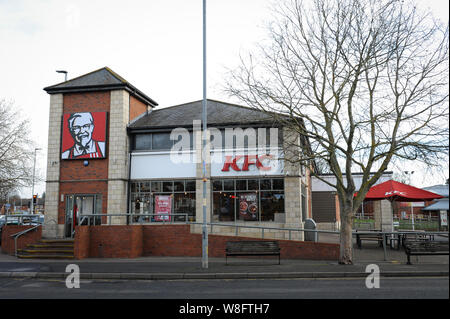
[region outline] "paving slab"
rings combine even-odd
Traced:
[[[73,263],[79,266],[82,278],[87,279],[171,280],[180,279],[212,279],[285,278],[338,278],[367,276],[366,267],[372,264],[379,266],[381,276],[387,277],[424,276],[439,276],[448,277],[449,267],[449,256],[416,256],[412,258],[412,265],[407,265],[405,251],[388,248],[386,261],[383,249],[372,243],[366,243],[362,249],[354,248],[354,265],[341,265],[335,260],[316,260],[282,259],[279,265],[263,258],[234,258],[226,264],[225,258],[208,258],[208,268],[202,269],[202,257],[163,257],[157,256],[133,258],[89,258],[78,260],[63,260],[45,259],[25,260],[0,253],[0,277],[56,278],[62,279],[67,277],[66,266]]]

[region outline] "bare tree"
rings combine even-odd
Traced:
[[[275,19],[269,28],[270,41],[259,45],[257,53],[241,59],[241,66],[230,72],[225,90],[245,104],[273,115],[275,119],[294,132],[310,140],[311,150],[289,161],[315,161],[326,163],[327,169],[336,177],[336,183],[325,182],[336,189],[341,209],[340,264],[352,264],[352,220],[370,187],[374,185],[390,164],[402,161],[421,161],[433,166],[448,160],[449,135],[448,126],[448,21],[445,27],[428,13],[419,11],[413,3],[405,1],[355,0],[315,0],[304,3],[293,0],[285,2],[276,9]],[[356,191],[352,171],[362,172],[362,186]]]
[[[0,199],[6,200],[7,196],[21,187],[31,186],[33,161],[33,152],[34,148],[30,136],[29,122],[14,105],[13,103],[5,100],[0,100]]]

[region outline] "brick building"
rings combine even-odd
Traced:
[[[127,135],[127,124],[140,114],[150,111],[157,103],[114,72],[108,68],[103,68],[63,83],[44,88],[50,95],[49,129],[46,188],[46,216],[43,237],[71,237],[72,213],[75,204],[77,209],[85,209],[84,213],[107,214],[106,212],[125,213],[127,208],[127,200],[129,161],[129,139]],[[72,114],[78,112],[96,112],[105,115],[104,130],[103,134],[106,142],[105,154],[101,158],[91,159],[87,158],[74,160],[62,159],[63,147],[63,133],[68,124],[64,119],[64,114]],[[124,220],[118,220],[114,219],[114,223],[124,223]]]
[[[46,209],[43,237],[50,238],[74,237],[75,224],[99,223],[126,227],[120,230],[127,233],[132,225],[157,227],[165,222],[202,222],[203,173],[201,143],[201,101],[158,109],[156,102],[111,70],[106,67],[96,71],[44,89],[50,96],[50,106],[46,192],[45,205]],[[249,108],[208,99],[208,125],[211,141],[207,153],[206,169],[207,185],[207,222],[288,228],[301,228],[305,219],[312,217],[309,167],[294,164],[280,159],[287,148],[285,141],[295,139],[303,148],[309,145],[299,136],[291,134],[265,114]],[[285,239],[288,232],[274,231],[264,236]],[[215,233],[234,236],[234,230],[219,226]],[[261,232],[250,228],[242,231],[248,237],[259,237]],[[190,233],[201,234],[200,225],[190,225]],[[292,234],[292,239],[303,239],[302,233]]]

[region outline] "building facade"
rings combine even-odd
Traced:
[[[305,219],[311,217],[311,193],[309,167],[284,161],[283,156],[287,148],[286,139],[298,139],[298,145],[306,147],[298,136],[287,131],[267,115],[246,107],[212,100],[208,100],[208,140],[206,152],[202,151],[201,112],[202,100],[155,110],[158,104],[109,68],[103,68],[66,82],[45,88],[50,95],[50,115],[45,206],[46,210],[43,236],[49,238],[73,237],[76,224],[97,224],[122,225],[191,222],[191,232],[201,232],[199,223],[203,222],[203,186],[206,182],[207,223],[277,227],[278,228],[301,228]],[[247,237],[260,236],[261,230],[248,228],[243,231]],[[274,231],[265,237],[285,238],[286,232]],[[216,229],[225,236],[235,231],[224,226]],[[299,232],[292,239],[303,239]],[[204,166],[202,156],[206,154]]]

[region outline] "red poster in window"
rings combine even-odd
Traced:
[[[156,195],[155,198],[155,214],[159,216],[155,216],[155,221],[170,221],[171,219],[171,200],[171,196],[163,195]]]
[[[81,112],[79,113],[67,113],[63,115],[62,146],[62,150],[61,159],[71,159],[106,158],[106,136],[107,116],[107,112]]]

